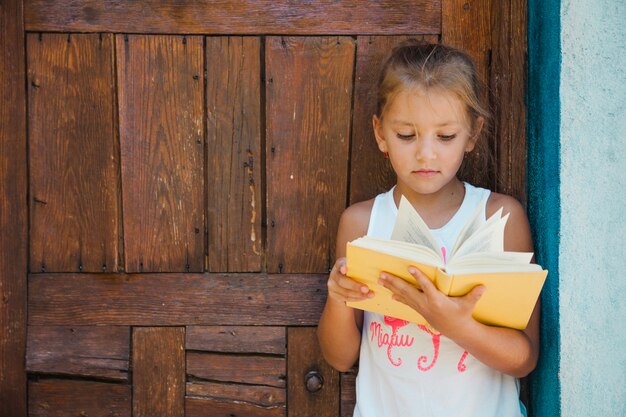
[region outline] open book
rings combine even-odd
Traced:
[[[548,273],[538,265],[531,263],[533,253],[509,252],[503,250],[504,230],[509,215],[502,217],[502,208],[485,222],[481,218],[486,200],[481,203],[462,230],[449,254],[439,244],[428,227],[406,198],[402,196],[391,240],[380,239],[367,236],[359,238],[347,244],[347,276],[367,285],[376,295],[372,298],[347,304],[352,307],[374,312],[426,325],[426,320],[414,310],[402,303],[392,300],[390,291],[378,284],[380,272],[388,272],[416,285],[415,279],[407,272],[410,265],[415,266],[431,279],[439,290],[449,296],[462,296],[478,285],[485,285],[486,291],[473,309],[473,318],[486,324],[521,329],[525,329]]]

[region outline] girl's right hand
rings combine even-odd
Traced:
[[[337,260],[332,269],[327,283],[328,293],[328,297],[334,301],[345,304],[348,301],[359,301],[364,299],[373,297],[374,295],[367,286],[356,281],[350,278],[346,275],[347,271],[346,258],[342,257]]]

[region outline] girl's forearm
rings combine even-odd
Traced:
[[[329,299],[326,304],[319,323],[318,330],[318,336],[323,356],[328,363],[339,371],[344,372],[348,370],[353,366],[357,359],[359,354],[361,334],[359,326],[355,314],[361,314],[353,309]]]

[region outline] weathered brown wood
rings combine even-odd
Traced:
[[[340,413],[339,400],[339,389],[340,377],[339,373],[329,366],[322,357],[318,342],[315,327],[288,328],[288,417],[308,416],[325,417],[335,417]],[[319,381],[323,382],[320,389],[311,393],[310,389],[318,388]],[[319,378],[317,381],[309,378]]]
[[[29,305],[28,316],[30,325],[264,325],[316,325],[325,301],[327,275],[298,275],[234,274],[230,275],[202,274],[35,274],[29,276]]]
[[[131,387],[127,385],[114,384],[98,382],[47,379],[36,381],[29,381],[28,417],[57,417],[78,416],[101,417],[131,417]]]
[[[118,1],[72,0],[51,3],[44,0],[31,0],[26,3],[25,15],[26,27],[28,31],[63,31],[96,32],[103,31],[145,33],[214,34],[255,34],[264,33],[302,35],[325,34],[356,34],[361,33],[384,34],[413,33],[439,33],[441,0],[385,0],[373,2],[364,0],[351,1],[345,0],[329,2],[320,0],[303,2],[262,0],[229,1],[213,2],[208,0],[198,1],[164,1],[122,2]]]
[[[525,76],[527,45],[527,25],[526,14],[527,2],[523,0],[492,1],[491,25],[492,53],[492,62],[490,78],[490,89],[494,118],[494,142],[496,162],[496,190],[514,196],[524,203],[526,198],[526,145]]]
[[[205,398],[187,397],[185,404],[185,413],[186,417],[285,417],[285,406],[279,406],[265,407],[239,401],[224,401]]]
[[[187,375],[205,380],[269,386],[281,388],[285,387],[286,367],[286,360],[282,357],[251,355],[235,355],[202,353],[189,351],[187,355]]]
[[[204,87],[202,37],[117,35],[116,39],[120,126],[124,229],[125,264],[127,272],[201,272],[204,268],[204,180],[203,167],[204,155],[203,93]]]
[[[207,98],[207,152],[208,204],[207,218],[208,232],[208,270],[212,272],[252,272],[261,270],[263,243],[261,230],[262,212],[261,143],[261,98],[260,39],[255,37],[206,37]]]
[[[127,381],[129,368],[130,330],[127,326],[29,326],[28,331],[26,363],[27,371],[33,373],[41,373],[87,377],[96,377],[104,379]]]
[[[340,381],[341,392],[340,397],[340,417],[352,417],[354,411],[356,400],[356,389],[355,385],[356,381],[356,377],[358,369],[354,368],[351,370],[341,374]]]
[[[245,402],[259,407],[274,408],[284,408],[286,404],[286,389],[282,388],[256,385],[236,384],[199,381],[187,382],[186,394],[188,398],[199,398],[221,402],[230,402],[234,404]]]
[[[97,272],[118,270],[118,228],[119,224],[118,199],[119,152],[114,123],[114,94],[113,39],[111,34],[28,34],[27,39],[28,59],[30,197],[31,201],[30,272]]]
[[[133,417],[167,416],[171,417],[184,416],[185,376],[185,352],[184,348],[185,328],[166,328],[133,328]]]
[[[189,326],[186,330],[186,350],[221,352],[258,353],[269,354],[286,354],[286,333],[284,327],[257,326]]]
[[[23,360],[26,350],[26,307],[27,287],[25,277],[27,273],[28,228],[27,207],[27,150],[26,127],[25,64],[23,13],[23,2],[18,0],[6,0],[0,7],[0,415],[22,417],[26,416],[27,408],[27,389],[26,374]]]
[[[481,80],[486,87],[490,85],[489,75],[491,56],[491,0],[450,0],[442,2],[442,30],[441,35],[442,43],[460,48],[468,52],[476,62]],[[493,157],[493,134],[488,134],[481,137],[482,144],[467,156],[460,176],[471,183],[492,189],[495,187],[495,174],[496,170]],[[488,101],[489,95],[485,89],[484,98]]]
[[[270,37],[266,39],[267,93],[267,206],[268,219],[267,266],[269,272],[324,272],[329,270],[339,216],[346,204],[350,115],[355,44],[351,38],[339,37],[286,38]]]
[[[376,144],[372,124],[372,117],[376,112],[377,92],[377,84],[381,67],[394,45],[408,38],[419,38],[435,43],[439,40],[437,36],[419,36],[357,36],[356,74],[354,81],[355,98],[352,125],[352,141],[350,159],[350,204],[371,198],[382,192],[386,191],[395,183],[395,175],[388,160],[384,159]]]

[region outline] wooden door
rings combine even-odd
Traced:
[[[4,416],[350,416],[353,408],[355,371],[340,374],[328,367],[320,355],[314,330],[326,296],[325,283],[333,258],[335,232],[340,214],[347,204],[372,197],[394,181],[376,148],[371,130],[376,73],[390,46],[409,36],[465,47],[476,57],[495,109],[494,132],[488,139],[495,158],[489,167],[471,170],[471,181],[524,198],[525,134],[524,113],[525,1],[424,0],[304,2],[248,1],[146,1],[142,2],[13,0],[0,7],[0,23],[7,36],[0,37],[1,140],[0,285],[3,295],[0,318],[0,414]]]

